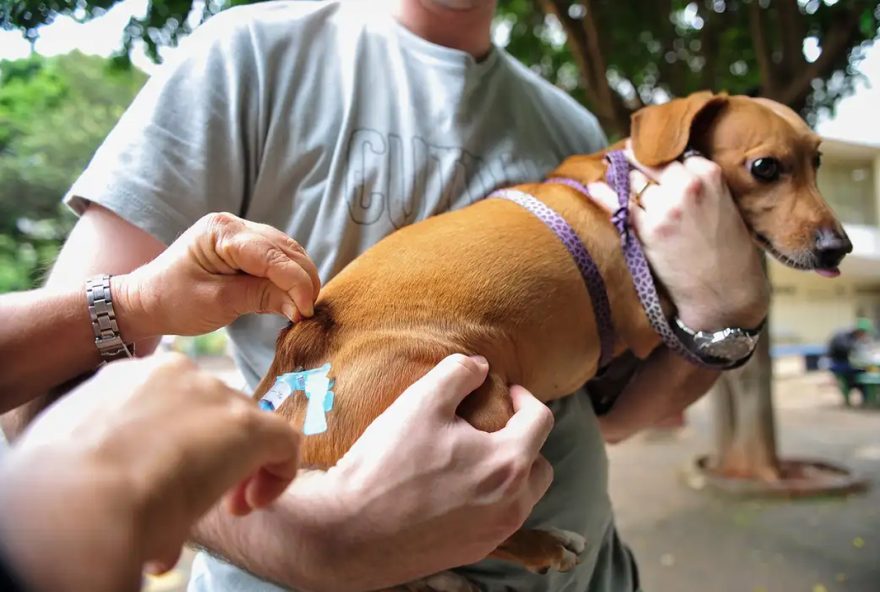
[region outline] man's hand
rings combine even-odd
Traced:
[[[153,261],[129,274],[112,278],[112,286],[121,332],[126,339],[133,340],[165,334],[192,335],[205,333],[227,325],[245,313],[278,313],[294,321],[310,316],[321,285],[316,266],[297,242],[273,227],[244,220],[226,212],[205,215]]]
[[[454,413],[463,399],[484,381],[489,367],[484,358],[456,355],[449,357],[403,393],[388,410],[373,423],[330,473],[345,496],[348,510],[360,518],[361,536],[372,536],[374,547],[384,554],[437,556],[438,564],[458,565],[480,560],[520,527],[552,481],[552,468],[539,452],[554,423],[551,411],[521,387],[514,386],[511,390],[515,413],[503,430],[492,434],[479,431]]]
[[[483,382],[489,369],[484,359],[455,355],[447,358],[403,393],[367,430],[335,467],[326,472],[303,472],[278,502],[266,511],[233,523],[215,511],[201,524],[197,539],[207,547],[261,577],[291,588],[336,592],[381,589],[457,566],[481,560],[521,526],[552,481],[552,468],[539,452],[553,424],[551,411],[519,386],[511,389],[515,412],[505,428],[495,433],[481,432],[454,414],[460,402]]]
[[[769,303],[769,285],[761,264],[761,257],[723,180],[719,166],[700,156],[691,156],[680,163],[675,161],[659,171],[637,165],[644,173],[632,173],[632,189],[640,192],[649,177],[654,182],[641,193],[641,207],[632,208],[633,220],[652,268],[668,291],[684,323],[695,330],[716,330],[728,326],[755,327],[765,318]],[[628,158],[635,163],[635,156],[628,151]]]
[[[101,591],[137,590],[144,562],[154,571],[163,571],[174,565],[192,524],[225,494],[225,509],[239,515],[269,504],[282,493],[296,473],[299,436],[281,417],[260,411],[253,401],[199,370],[183,356],[169,354],[111,364],[40,416],[27,430],[0,467],[0,504],[5,509],[0,516],[0,544],[34,590],[76,589]]]
[[[505,428],[493,434],[478,431],[454,413],[461,401],[484,381],[489,367],[484,358],[456,355],[447,358],[402,394],[389,409],[373,422],[351,449],[326,476],[350,518],[346,523],[345,544],[353,544],[363,570],[373,570],[389,556],[408,559],[414,571],[404,577],[414,577],[481,560],[521,526],[552,481],[552,468],[539,452],[554,423],[551,411],[521,387],[511,387],[515,413]],[[399,579],[381,585],[400,583]]]
[[[683,163],[673,162],[660,171],[639,164],[628,148],[627,157],[638,170],[631,173],[631,190],[640,195],[638,207],[631,207],[632,219],[652,269],[668,292],[677,309],[676,314],[693,330],[716,330],[732,326],[749,328],[757,326],[766,316],[769,303],[769,285],[761,264],[761,256],[750,235],[716,164],[700,156],[687,157]],[[718,372],[696,367],[661,345],[641,366],[636,374],[623,389],[609,413],[599,420],[606,441],[617,442],[684,409],[707,391],[718,377]],[[590,193],[611,212],[617,208],[617,196],[604,182],[589,185]]]

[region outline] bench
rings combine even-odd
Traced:
[[[771,358],[790,357],[802,357],[804,360],[804,366],[806,371],[816,371],[821,369],[821,360],[825,356],[827,349],[825,345],[821,344],[782,344],[771,346],[770,351]]]
[[[860,387],[863,394],[863,406],[877,406],[880,396],[880,372],[865,372],[856,376],[853,382]]]

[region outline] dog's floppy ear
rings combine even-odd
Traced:
[[[631,141],[636,158],[643,164],[649,166],[659,166],[677,159],[687,148],[693,126],[698,116],[722,106],[727,102],[727,94],[716,95],[707,91],[692,94],[685,98],[675,99],[663,104],[645,107],[634,113],[631,118]]]

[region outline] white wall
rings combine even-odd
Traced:
[[[852,326],[858,316],[863,315],[873,319],[877,323],[880,318],[880,280],[852,279],[845,276],[834,279],[823,278],[812,272],[800,272],[788,269],[774,262],[770,266],[770,275],[774,290],[770,321],[770,331],[775,343],[792,343],[819,344],[827,342],[831,334],[843,327]]]

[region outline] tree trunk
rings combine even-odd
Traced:
[[[769,337],[765,328],[752,360],[740,369],[726,372],[717,383],[712,393],[716,430],[716,448],[713,464],[714,470],[725,477],[774,481],[780,477],[779,462],[776,451],[775,425],[772,402],[772,364],[769,348]]]

